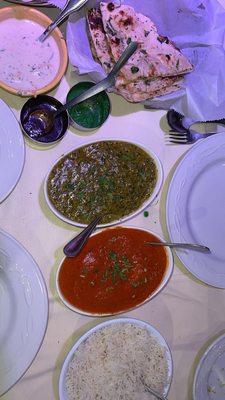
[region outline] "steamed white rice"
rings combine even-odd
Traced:
[[[123,323],[122,322],[107,326],[95,332],[82,343],[76,351],[69,365],[66,376],[66,387],[68,400],[133,400],[156,399],[151,394],[147,393],[143,385],[143,381],[159,393],[163,394],[165,386],[168,382],[168,365],[165,348],[161,346],[155,337],[153,337],[147,329],[131,323]]]

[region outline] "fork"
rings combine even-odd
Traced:
[[[170,143],[183,144],[191,144],[197,141],[197,140],[205,138],[216,134],[218,132],[208,133],[200,133],[192,131],[187,129],[185,132],[179,132],[171,131],[166,135],[166,139],[168,139]]]

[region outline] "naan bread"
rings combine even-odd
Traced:
[[[177,77],[157,78],[154,80],[146,82],[142,80],[137,80],[139,81],[129,83],[125,85],[120,85],[116,87],[117,93],[121,94],[127,100],[133,102],[139,102],[154,98],[154,97],[164,95],[175,91],[179,89],[181,81],[181,76]]]
[[[128,101],[134,103],[136,103],[147,100],[148,99],[152,99],[156,97],[164,95],[169,94],[176,91],[181,88],[180,87],[179,84],[173,84],[172,86],[166,87],[161,90],[155,91],[157,92],[152,93],[151,97],[150,98],[148,93],[131,93],[126,89],[126,85],[123,89],[120,89],[120,91],[116,91],[116,93],[121,95]]]
[[[89,37],[92,53],[96,61],[100,61],[100,62],[106,73],[110,72],[115,62],[111,54],[111,50],[104,30],[101,13],[99,9],[94,9],[89,10],[87,17],[88,26],[89,30]]]
[[[100,3],[100,8],[102,16],[103,25],[114,60],[117,61],[120,56],[127,46],[130,41],[137,41],[139,46],[135,53],[133,54],[121,71],[121,73],[124,77],[124,83],[135,81],[139,78],[175,76],[184,74],[192,70],[192,66],[186,58],[173,44],[168,38],[158,35],[156,27],[152,21],[147,17],[139,13],[136,13],[132,7],[125,5],[117,7],[112,3]]]
[[[183,76],[177,76],[175,77],[167,77],[146,79],[138,79],[134,82],[130,82],[125,85],[130,92],[133,93],[138,91],[143,92],[149,93],[150,94],[153,92],[160,90],[165,87],[170,86],[174,83],[181,81],[182,77]],[[124,86],[123,82],[123,78],[119,77],[118,78],[115,85],[115,87],[119,90]]]
[[[131,40],[138,42],[138,48],[122,69],[116,79],[114,92],[120,94],[129,101],[134,102],[139,102],[172,92],[179,89],[181,80],[184,74],[192,70],[192,66],[183,54],[174,45],[167,37],[160,36],[154,23],[147,17],[139,13],[136,13],[132,7],[124,5],[117,6],[112,3],[100,3],[100,9],[90,9],[87,17],[91,47],[94,58],[99,61],[108,74]]]

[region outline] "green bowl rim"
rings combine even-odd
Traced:
[[[83,130],[87,130],[87,131],[96,129],[103,125],[109,116],[111,111],[111,102],[108,93],[105,91],[101,91],[103,92],[98,93],[98,95],[104,95],[106,101],[107,99],[108,103],[108,108],[107,115],[103,121],[104,122],[102,122],[94,127],[87,127],[80,124],[73,118],[70,112],[70,110],[68,110],[68,114],[70,119],[74,125],[75,127],[79,129],[79,127]],[[66,98],[66,102],[68,101],[68,97],[71,91],[77,86],[83,83],[93,83],[92,87],[95,83],[96,82],[90,81],[80,81],[71,87],[67,94]]]

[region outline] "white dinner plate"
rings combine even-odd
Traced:
[[[169,347],[165,340],[158,330],[148,323],[144,321],[134,318],[118,318],[110,320],[104,322],[99,324],[93,328],[89,330],[83,335],[78,339],[67,355],[66,359],[65,359],[61,370],[59,382],[59,396],[60,400],[69,400],[68,397],[66,387],[66,375],[70,361],[72,360],[74,354],[80,345],[90,336],[95,332],[107,326],[114,324],[122,323],[126,324],[133,324],[148,330],[158,343],[160,345],[165,348],[165,355],[167,362],[168,369],[167,372],[167,382],[164,386],[164,396],[168,396],[167,395],[169,391],[172,379],[173,373],[173,364],[171,352]]]
[[[172,179],[167,196],[166,211],[167,227],[172,242],[197,243],[210,247],[211,254],[206,254],[191,250],[177,250],[177,255],[188,270],[199,279],[210,285],[221,288],[225,288],[225,135],[220,133],[203,140],[191,148],[186,154],[179,164]]]
[[[44,337],[46,329],[48,317],[48,298],[45,283],[41,273],[37,265],[29,253],[11,236],[0,229],[0,396],[13,386],[28,368],[34,359],[40,347]]]
[[[200,360],[195,373],[193,385],[193,400],[225,400],[225,336],[224,334],[216,339],[207,349]]]
[[[25,157],[25,148],[23,135],[20,128],[19,124],[10,108],[0,99],[0,204],[9,195],[16,185],[21,175],[23,169]]]

